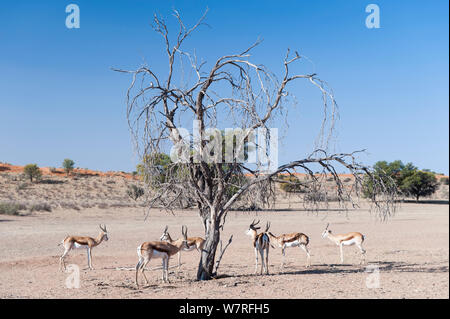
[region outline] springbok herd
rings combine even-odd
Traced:
[[[199,252],[202,251],[205,241],[202,237],[187,237],[187,226],[182,226],[182,238],[175,240],[172,239],[168,231],[168,226],[166,226],[161,236],[159,241],[152,241],[143,243],[137,247],[137,253],[139,260],[136,266],[136,284],[139,288],[138,277],[139,270],[141,272],[147,284],[149,284],[148,280],[144,272],[146,266],[152,258],[162,258],[162,280],[169,283],[168,276],[168,270],[169,258],[178,253],[178,267],[181,267],[181,251],[191,251],[195,249]],[[284,267],[285,249],[289,247],[300,247],[306,252],[307,258],[306,267],[310,267],[309,237],[302,233],[292,233],[275,236],[269,231],[270,223],[267,223],[264,232],[258,233],[259,227],[258,228],[259,221],[253,220],[246,232],[252,239],[255,253],[255,275],[258,271],[258,253],[261,258],[261,263],[260,274],[263,274],[263,269],[268,275],[268,259],[269,249],[273,242],[281,248],[283,257],[281,267]],[[60,258],[60,268],[66,269],[64,259],[71,249],[87,248],[88,268],[93,270],[91,252],[93,248],[97,246],[104,241],[108,241],[108,233],[105,225],[99,225],[100,229],[99,235],[95,238],[84,236],[68,236],[60,243],[64,248],[64,252]],[[359,249],[361,253],[361,263],[365,262],[364,257],[365,251],[362,246],[365,236],[358,232],[353,232],[333,235],[328,223],[322,234],[322,238],[327,238],[339,246],[341,263],[344,263],[343,250],[343,246],[349,246],[356,245]]]

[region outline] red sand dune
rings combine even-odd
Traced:
[[[73,172],[82,175],[89,176],[112,177],[121,177],[129,179],[133,179],[138,178],[131,174],[122,172],[117,172],[111,171],[105,172],[97,171],[86,169],[74,169]],[[0,172],[13,173],[22,173],[24,166],[17,166],[9,164],[0,163]],[[65,171],[61,168],[56,168],[51,171],[49,167],[41,167],[40,169],[43,175],[54,176],[61,176],[65,175]],[[353,174],[339,174],[340,177],[345,178],[353,178]],[[308,175],[304,173],[293,173],[291,174],[300,177],[304,177]],[[449,176],[443,175],[437,175],[436,176],[438,179]],[[253,175],[248,173],[244,175],[250,177]],[[290,175],[287,173],[280,173],[280,175]],[[326,174],[331,177],[331,174]]]
[[[131,174],[126,173],[122,172],[116,172],[112,171],[104,172],[85,169],[74,169],[73,172],[74,173],[87,176],[113,177],[121,177],[129,179],[137,178]],[[17,166],[9,164],[0,163],[0,172],[11,173],[22,173],[25,166]],[[39,167],[43,175],[52,176],[65,176],[65,171],[61,168],[57,168],[50,170],[50,167]]]

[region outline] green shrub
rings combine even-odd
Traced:
[[[438,187],[437,179],[434,173],[427,171],[418,171],[404,179],[403,184],[402,182],[401,188],[402,192],[410,196],[416,197],[417,202],[420,197],[433,195],[432,194],[436,191]]]
[[[328,201],[327,194],[323,192],[318,191],[314,191],[309,193],[305,196],[305,201],[308,202],[324,202]]]
[[[49,204],[45,203],[38,203],[31,205],[31,207],[29,209],[30,212],[39,211],[44,211],[51,212],[52,210],[51,206]]]
[[[0,203],[0,214],[9,215],[19,215],[21,210],[26,210],[26,206],[24,204],[12,202],[2,202],[4,203]]]
[[[75,162],[73,160],[69,159],[64,159],[63,163],[62,164],[63,169],[64,167],[64,171],[65,171],[67,176],[73,171]]]
[[[283,191],[295,193],[295,192],[300,193],[304,192],[304,187],[298,178],[294,176],[290,175],[291,176],[280,176],[281,181],[280,182],[280,187]]]
[[[30,182],[33,182],[33,179],[38,180],[41,178],[42,174],[42,173],[37,165],[38,164],[29,164],[24,167],[24,173],[25,177],[30,179]]]
[[[26,189],[28,187],[28,183],[24,182],[25,183],[21,183],[17,185],[16,190],[18,191]]]
[[[411,163],[403,164],[403,162],[399,160],[391,162],[383,161],[379,161],[375,163],[372,174],[374,179],[382,182],[386,188],[399,190],[405,179],[413,174],[417,171],[417,167],[416,167]],[[363,188],[363,193],[364,197],[369,198],[374,198],[377,194],[383,191],[378,187],[374,186],[373,179],[366,174],[364,177]]]
[[[127,195],[131,198],[136,201],[138,198],[144,195],[144,190],[143,188],[133,184],[131,185],[129,185],[127,191]]]
[[[447,177],[443,177],[440,179],[440,183],[445,185],[449,185],[449,178]]]

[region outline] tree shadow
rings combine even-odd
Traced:
[[[38,182],[41,184],[63,184],[66,182],[61,180],[45,179],[43,179]]]
[[[305,268],[301,270],[290,270],[286,268],[278,271],[272,271],[269,275],[249,274],[221,274],[215,277],[216,280],[231,278],[248,278],[258,276],[267,276],[269,277],[281,275],[305,275],[312,274],[310,275],[333,274],[344,274],[363,273],[367,271],[367,266],[374,267],[378,267],[380,272],[414,272],[437,273],[449,273],[449,266],[439,266],[423,264],[388,261],[382,261],[380,262],[368,263],[363,265],[353,264],[323,264],[313,265],[308,268]]]
[[[295,275],[306,274],[332,274],[337,273],[348,274],[353,273],[366,272],[367,266],[372,267],[378,267],[380,272],[414,272],[437,273],[445,273],[449,271],[449,266],[435,266],[423,264],[411,263],[388,261],[382,261],[380,262],[370,263],[362,265],[348,264],[329,264],[315,265],[308,269],[301,270],[280,272],[279,274],[287,275],[291,274]],[[320,268],[313,268],[315,267],[322,267]]]
[[[449,200],[431,200],[433,199],[425,200],[419,200],[419,201],[407,199],[405,199],[401,200],[402,203],[406,203],[421,204],[438,204],[447,205],[449,204]]]

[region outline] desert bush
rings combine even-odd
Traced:
[[[29,209],[30,212],[39,211],[44,211],[51,212],[52,210],[51,206],[47,203],[34,203],[36,204],[32,204]]]
[[[0,214],[9,215],[19,215],[20,213],[20,211],[26,210],[26,205],[22,204],[23,203],[9,202],[4,202],[0,203]]]
[[[126,192],[129,197],[136,201],[138,198],[144,195],[144,189],[134,184],[130,185],[129,185],[127,190]]]
[[[109,207],[109,205],[105,203],[101,203],[97,204],[97,207],[100,209],[105,209]]]
[[[397,160],[390,163],[386,161],[379,161],[374,164],[373,178],[381,180],[386,187],[395,189],[402,192],[401,186],[403,185],[404,180],[417,172],[417,168],[411,163],[403,164],[403,161]],[[380,190],[374,189],[373,184],[373,179],[366,175],[364,177],[363,189],[363,193],[364,197],[369,198],[374,198]]]
[[[76,204],[68,202],[63,202],[65,203],[61,203],[61,207],[65,209],[73,209],[79,211],[80,209]]]
[[[280,189],[286,192],[294,192],[301,193],[305,191],[304,187],[298,178],[294,176],[280,176],[281,181],[283,182],[280,182]]]
[[[438,184],[437,179],[434,173],[427,171],[415,171],[413,174],[405,178],[401,186],[401,189],[403,193],[416,198],[416,201],[418,201],[420,197],[432,195],[438,188]]]
[[[316,192],[311,192],[305,195],[305,199],[304,197],[305,202],[326,202],[328,199],[326,193],[318,191]]]
[[[344,179],[343,182],[347,183],[352,181],[352,178],[348,177]]]
[[[90,203],[88,202],[83,202],[81,203],[80,204],[81,207],[87,209],[85,208],[90,208],[94,206]]]
[[[73,171],[75,162],[73,160],[69,159],[64,159],[63,163],[62,164],[62,168],[63,166],[65,173],[66,171],[67,176]]]
[[[115,203],[111,203],[110,206],[112,208],[119,208],[130,207],[130,205],[126,203],[120,202],[113,202]]]
[[[444,185],[449,185],[449,178],[447,177],[443,177],[440,179],[440,183]]]
[[[42,174],[42,173],[37,165],[38,164],[29,164],[24,167],[24,171],[23,172],[25,177],[30,179],[30,182],[33,182],[33,179],[38,180],[41,178]]]
[[[29,184],[25,182],[23,183],[19,183],[16,188],[17,191],[23,190],[27,188],[29,185]]]

